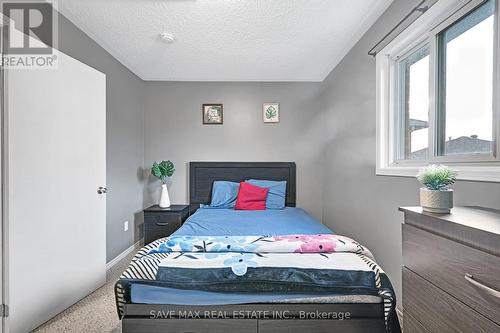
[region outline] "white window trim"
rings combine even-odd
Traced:
[[[395,154],[398,143],[396,139],[395,117],[399,114],[397,97],[395,93],[397,82],[397,55],[405,54],[419,46],[429,43],[430,48],[436,48],[434,36],[446,26],[445,22],[456,20],[483,2],[483,0],[440,0],[376,55],[376,62],[377,130],[376,175],[414,177],[420,168],[431,163],[444,163],[458,171],[458,179],[465,180],[493,182],[500,182],[500,144],[496,144],[494,157],[477,156],[467,155],[458,157],[454,156],[440,156],[424,161],[397,161]],[[493,121],[496,125],[496,134],[500,134],[500,93],[498,87],[500,87],[500,69],[495,67],[494,110],[495,109]],[[495,66],[499,63],[500,47],[499,35],[498,30],[496,34]],[[430,93],[430,108],[435,108],[434,93]],[[431,79],[430,90],[434,92],[436,81],[435,77]],[[434,121],[430,121],[429,133],[434,133]],[[496,21],[499,15],[500,0],[497,0],[496,12],[497,10]],[[435,62],[431,51],[430,66],[435,67]],[[429,151],[434,150],[435,145],[429,141]],[[495,21],[495,29],[500,29],[499,22]],[[434,110],[430,110],[430,116],[434,115]],[[499,139],[494,135],[494,139],[499,143]]]

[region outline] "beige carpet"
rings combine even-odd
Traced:
[[[120,333],[121,329],[116,310],[114,294],[114,285],[120,275],[127,267],[135,252],[122,260],[109,271],[107,275],[107,283],[102,287],[36,329],[32,332],[39,333],[68,333],[75,332],[79,333],[83,332],[88,333],[106,333],[111,332],[116,333]]]

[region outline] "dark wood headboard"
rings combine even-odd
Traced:
[[[198,209],[200,204],[210,204],[213,182],[217,180],[222,180],[238,182],[244,181],[248,179],[259,179],[266,180],[287,181],[286,206],[292,207],[296,207],[296,166],[294,162],[190,162],[189,181],[189,190],[190,204],[192,209]]]

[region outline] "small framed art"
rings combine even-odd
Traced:
[[[263,106],[263,119],[265,123],[279,123],[279,103],[264,103]]]
[[[223,104],[203,104],[202,107],[203,124],[223,124]]]

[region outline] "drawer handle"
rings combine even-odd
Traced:
[[[474,277],[470,274],[466,273],[465,276],[466,281],[467,281],[473,285],[484,291],[488,294],[494,297],[499,298],[500,298],[500,291],[498,291],[492,288],[481,283],[474,279]]]
[[[168,222],[157,222],[156,225],[159,226],[166,226],[170,223]]]

